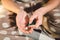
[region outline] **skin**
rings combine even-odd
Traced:
[[[18,5],[12,0],[1,0],[2,3],[5,8],[11,11],[16,13],[17,14],[16,19],[16,23],[18,27],[22,32],[27,33],[32,33],[34,28],[38,28],[38,26],[42,24],[42,19],[43,15],[57,7],[59,4],[59,2],[60,0],[49,0],[49,2],[45,4],[45,6],[38,9],[34,12],[33,11],[33,15],[29,18],[29,23],[31,24],[33,20],[37,18],[38,19],[35,25],[31,25],[28,27],[32,28],[28,31],[25,30],[26,25],[25,22],[26,24],[25,18],[27,15],[27,14],[24,10],[20,9]]]
[[[32,23],[33,20],[37,18],[38,18],[38,22],[37,20],[35,27],[38,28],[38,26],[42,24],[42,19],[43,15],[57,7],[59,4],[59,0],[50,0],[49,2],[45,4],[45,6],[38,9],[34,12],[30,19],[29,23]]]

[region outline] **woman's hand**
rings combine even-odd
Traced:
[[[27,15],[27,13],[23,10],[22,10],[17,14],[16,19],[16,23],[18,27],[23,33],[28,33],[25,31],[26,23],[25,18]]]
[[[32,25],[27,27],[30,29],[28,30],[26,30],[26,27],[28,26],[26,26],[29,21],[27,14],[24,10],[23,10],[19,12],[16,17],[16,23],[19,29],[20,30],[22,30],[20,31],[27,34],[32,33],[33,29]]]
[[[35,28],[36,28],[40,27],[38,26],[42,24],[43,14],[45,13],[43,9],[39,9],[35,11],[31,17],[29,23],[31,24],[35,18],[36,19],[37,19],[35,26]]]

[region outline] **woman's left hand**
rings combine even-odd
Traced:
[[[44,11],[43,9],[39,9],[37,10],[36,10],[30,18],[29,23],[31,24],[35,18],[36,19],[37,19],[35,26],[35,28],[38,28],[40,24],[41,26],[42,22]]]

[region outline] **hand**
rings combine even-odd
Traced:
[[[35,28],[36,28],[40,27],[38,26],[42,24],[43,15],[44,11],[41,9],[39,9],[35,11],[31,17],[29,23],[31,24],[35,18],[36,19],[37,19],[35,26]]]
[[[16,23],[18,27],[23,33],[27,33],[27,31],[25,31],[26,23],[25,18],[27,15],[27,13],[23,10],[22,10],[17,14],[16,19]]]
[[[29,25],[31,26],[27,26],[25,30],[29,33],[27,34],[31,34],[33,32],[34,26],[35,25]]]
[[[23,10],[17,14],[16,19],[16,23],[20,31],[27,34],[32,33],[33,29],[33,27],[32,26],[34,25],[32,25],[27,27],[31,29],[27,30],[26,29],[27,26],[26,26],[29,21],[29,19],[26,12]]]

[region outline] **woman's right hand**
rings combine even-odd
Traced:
[[[20,30],[24,33],[28,33],[25,29],[27,23],[26,20],[27,13],[23,10],[22,10],[17,14],[16,19],[16,23],[19,29]]]

